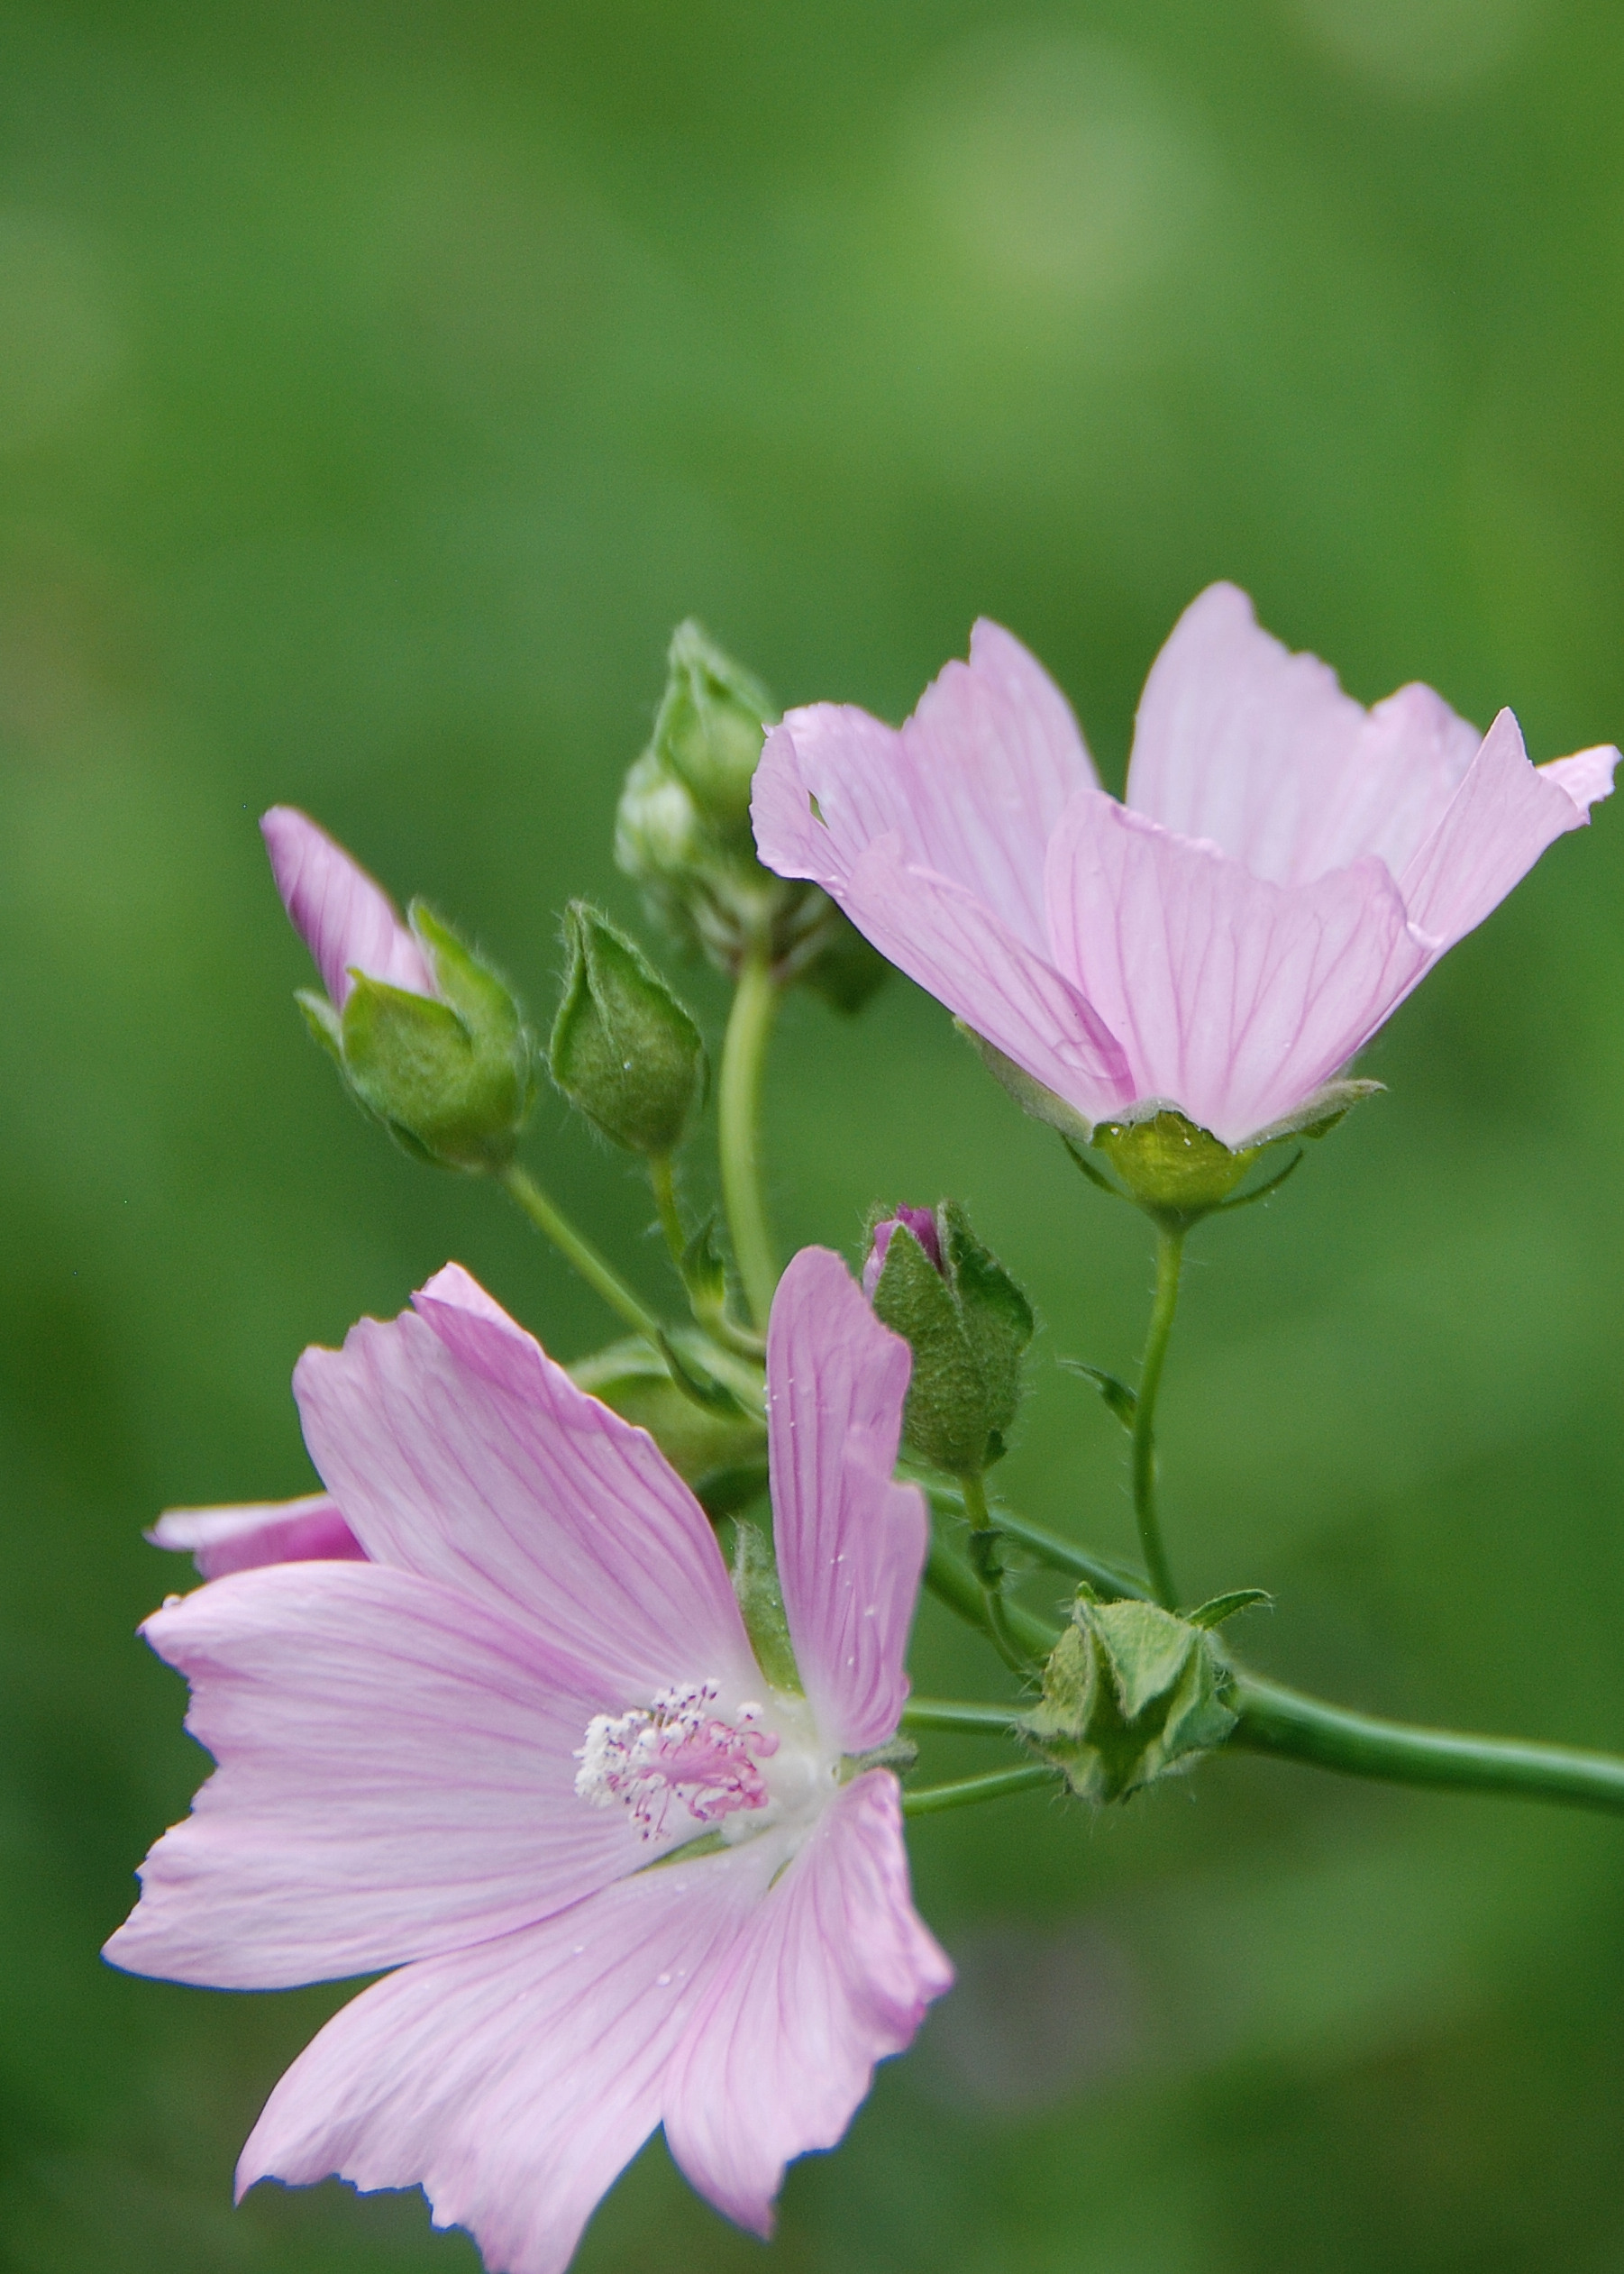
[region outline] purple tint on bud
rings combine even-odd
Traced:
[[[260,824],[278,891],[292,922],[314,956],[331,1002],[341,1012],[352,989],[351,971],[410,992],[433,999],[438,992],[422,949],[380,887],[331,838],[298,809],[277,806],[264,815]]]
[[[874,1225],[871,1247],[862,1273],[863,1292],[871,1300],[880,1274],[892,1236],[899,1225],[905,1226],[917,1239],[938,1273],[944,1268],[935,1210],[899,1205],[894,1214]]]

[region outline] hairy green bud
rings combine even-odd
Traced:
[[[507,1164],[534,1098],[534,1046],[515,1000],[503,981],[420,901],[413,902],[407,918],[434,979],[437,993],[432,998],[358,973],[341,1012],[324,996],[302,991],[297,999],[315,1037],[332,1053],[353,1096],[414,1155],[444,1166],[470,1171],[497,1170]]]
[[[1233,1679],[1219,1645],[1206,1627],[1148,1603],[1130,1600],[1102,1603],[1082,1593],[1045,1670],[1042,1700],[1019,1724],[1036,1749],[1063,1770],[1074,1792],[1096,1804],[1122,1799],[1170,1774],[1185,1772],[1228,1737],[1238,1718],[1229,1702]],[[1219,1613],[1259,1599],[1254,1590],[1211,1608]]]
[[[566,910],[562,927],[570,961],[550,1044],[549,1061],[553,1080],[570,1101],[611,1141],[644,1156],[668,1156],[680,1145],[705,1099],[708,1065],[700,1032],[693,1018],[636,946],[585,901],[574,901]]]
[[[1032,1310],[1022,1290],[997,1258],[973,1235],[962,1208],[945,1201],[933,1212],[908,1209],[876,1223],[864,1278],[877,1317],[911,1344],[913,1366],[904,1418],[905,1440],[918,1457],[953,1475],[979,1475],[1001,1457],[1022,1396],[1022,1359],[1036,1329]]]

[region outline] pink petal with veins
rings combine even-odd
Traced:
[[[423,951],[385,892],[332,838],[296,808],[276,807],[263,815],[260,825],[278,890],[291,919],[314,958],[331,1001],[341,1011],[352,988],[353,970],[412,993],[433,997],[437,991]]]

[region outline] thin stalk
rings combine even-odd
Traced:
[[[752,945],[740,968],[724,1042],[718,1084],[718,1137],[723,1199],[736,1265],[753,1322],[764,1333],[779,1274],[762,1193],[760,1155],[760,1107],[765,1055],[780,995],[765,942]]]
[[[906,1817],[923,1816],[1001,1797],[1055,1782],[1060,1772],[1045,1765],[1030,1765],[933,1786],[904,1790],[901,1807]]]
[[[1252,1750],[1282,1756],[1348,1775],[1428,1786],[1498,1793],[1624,1813],[1624,1759],[1583,1749],[1407,1725],[1335,1707],[1246,1673],[1237,1673],[1234,1698],[1241,1719],[1228,1743]]]
[[[1152,1589],[1142,1580],[1063,1537],[1015,1513],[1000,1502],[995,1513],[999,1531],[1026,1549],[1046,1566],[1085,1581],[1104,1600],[1150,1600]]]
[[[500,1181],[523,1212],[607,1302],[635,1331],[657,1344],[661,1331],[660,1321],[642,1302],[595,1247],[568,1219],[525,1168],[515,1161],[500,1173]]]
[[[1155,1600],[1169,1611],[1177,1608],[1177,1593],[1163,1541],[1157,1508],[1154,1424],[1155,1408],[1169,1340],[1177,1308],[1185,1229],[1163,1224],[1158,1227],[1156,1283],[1151,1320],[1136,1398],[1132,1445],[1132,1481],[1134,1509],[1144,1558]]]
[[[967,1563],[938,1539],[933,1538],[924,1575],[926,1585],[956,1614],[991,1638],[985,1590]],[[1026,1661],[1018,1670],[1027,1674],[1031,1661],[1043,1661],[1052,1650],[1058,1637],[1058,1630],[1016,1603],[1006,1602],[1001,1608],[1008,1633]]]
[[[670,1155],[652,1156],[648,1161],[647,1166],[659,1221],[670,1254],[680,1275],[686,1253],[687,1242],[675,1193],[673,1160]]]
[[[911,1697],[903,1707],[900,1726],[906,1731],[953,1732],[970,1734],[1008,1735],[1012,1732],[1017,1709],[1014,1705],[979,1702],[947,1701]]]
[[[970,1564],[981,1588],[985,1606],[987,1632],[1005,1662],[1012,1670],[1024,1675],[1031,1671],[1032,1661],[1009,1630],[1002,1589],[1002,1572],[998,1557],[998,1532],[990,1514],[983,1476],[971,1470],[958,1479],[971,1528],[968,1540]]]

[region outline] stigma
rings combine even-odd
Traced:
[[[624,1806],[643,1840],[650,1841],[666,1833],[673,1808],[680,1811],[676,1829],[687,1830],[683,1818],[707,1827],[766,1808],[772,1797],[762,1765],[779,1751],[780,1738],[762,1724],[763,1707],[757,1702],[742,1703],[727,1716],[718,1712],[719,1684],[707,1681],[678,1684],[658,1693],[648,1708],[634,1707],[618,1715],[598,1714],[588,1722],[583,1745],[575,1750],[577,1796],[594,1807]]]

